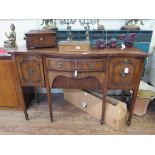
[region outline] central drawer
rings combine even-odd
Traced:
[[[74,59],[52,58],[46,58],[46,60],[47,68],[51,70],[62,71],[76,71],[74,70],[81,71],[101,71],[105,70],[106,64],[106,59]]]

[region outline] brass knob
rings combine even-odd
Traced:
[[[58,63],[60,64],[57,64],[57,67],[61,69],[63,68],[63,64],[62,63]]]
[[[89,70],[93,70],[94,68],[94,64],[88,64],[88,68]]]
[[[125,77],[129,74],[127,72],[126,74],[123,70],[120,74],[121,77]]]

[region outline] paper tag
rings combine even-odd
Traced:
[[[77,76],[77,70],[75,70],[74,75],[76,78]]]
[[[75,46],[75,49],[80,50],[80,46]]]
[[[121,47],[122,50],[125,49],[125,46],[122,42]]]
[[[127,67],[125,67],[124,72],[124,73],[128,74],[126,73],[129,73],[129,68]]]

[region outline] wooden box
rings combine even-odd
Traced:
[[[59,47],[59,51],[85,51],[90,50],[90,42],[88,41],[60,41],[58,45]]]
[[[36,48],[51,47],[53,47],[57,45],[56,42],[56,32],[49,30],[32,30],[30,31],[26,33],[25,32],[26,45],[27,49]]]
[[[102,104],[102,100],[99,98],[91,94],[79,89],[64,89],[64,99],[69,102],[86,112],[97,119],[97,120],[101,120],[101,115],[102,111],[101,110]],[[122,129],[120,128],[123,127],[125,123],[127,111],[127,107],[125,103],[110,97],[107,97],[107,98],[104,120],[106,124],[116,130]]]

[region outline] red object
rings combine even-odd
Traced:
[[[0,49],[0,54],[4,54],[8,53],[6,50]]]

